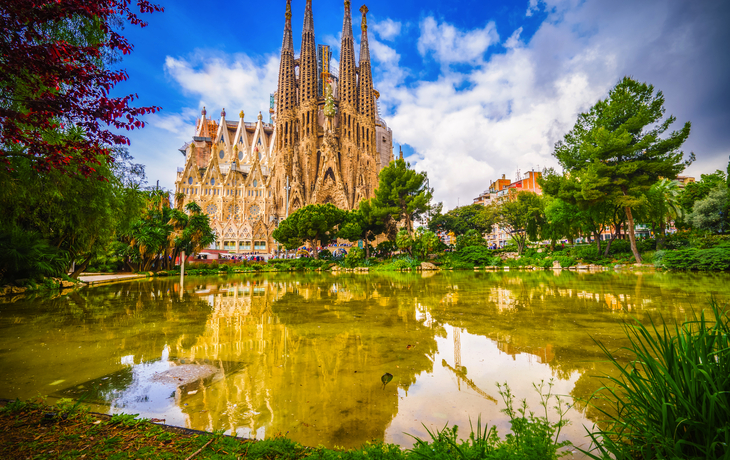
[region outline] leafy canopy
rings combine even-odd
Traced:
[[[389,217],[397,222],[403,222],[406,229],[409,233],[413,233],[413,222],[429,211],[433,191],[428,186],[427,176],[426,172],[417,172],[410,168],[410,164],[402,159],[397,159],[381,170],[379,174],[379,182],[372,204],[376,214],[382,219]]]
[[[126,55],[132,51],[132,45],[117,31],[124,22],[145,27],[145,23],[130,9],[130,0],[14,0],[2,2],[0,9],[0,161],[9,166],[11,157],[23,157],[32,161],[33,168],[39,171],[61,170],[88,176],[95,173],[101,162],[111,162],[110,146],[129,144],[128,138],[107,128],[117,130],[141,128],[144,123],[138,119],[142,115],[157,111],[158,107],[132,108],[129,104],[138,96],[109,97],[115,85],[126,80],[128,76],[124,70],[111,70],[104,65],[119,54]],[[140,14],[164,10],[146,0],[136,0]],[[83,133],[82,137],[64,136],[65,131],[78,127]]]

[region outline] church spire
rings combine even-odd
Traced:
[[[357,104],[356,96],[357,92],[356,82],[354,44],[351,20],[350,0],[344,0],[345,11],[342,32],[340,56],[339,79],[339,95],[341,103],[355,108]]]
[[[281,54],[280,66],[277,95],[277,117],[296,107],[296,79],[294,61],[294,53],[292,37],[291,20],[291,0],[286,1],[285,26]]]
[[[362,33],[361,37],[360,56],[358,87],[358,93],[359,97],[358,104],[359,113],[374,121],[375,112],[374,107],[374,95],[371,68],[368,42],[366,13],[368,12],[368,8],[364,4],[360,9],[362,16],[361,27]]]
[[[305,10],[305,14],[303,27],[303,31],[307,32],[309,31],[314,32],[313,18],[312,11],[312,4],[311,0],[307,0]]]
[[[293,50],[293,43],[291,23],[291,0],[287,0],[286,4],[285,23],[285,27],[283,40],[282,45],[282,52],[285,50]]]
[[[312,11],[312,0],[307,0],[305,12],[300,59],[300,68],[299,77],[300,83],[299,102],[301,106],[312,100],[316,100],[318,95],[317,84],[318,80],[317,75],[317,64],[316,49],[313,20]]]

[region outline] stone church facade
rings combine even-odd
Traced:
[[[300,55],[294,53],[291,23],[291,0],[287,0],[277,92],[273,96],[272,123],[265,123],[260,112],[256,122],[245,122],[243,110],[236,121],[227,120],[224,108],[218,121],[208,118],[204,108],[192,140],[180,149],[185,156],[185,166],[177,169],[176,199],[197,202],[209,216],[217,237],[216,248],[236,253],[268,253],[277,248],[271,234],[281,220],[304,205],[330,203],[347,210],[356,208],[360,200],[372,198],[379,171],[393,159],[392,132],[377,114],[378,93],[373,86],[367,31],[366,6],[360,7],[362,30],[359,55],[356,61],[351,21],[350,1],[346,0],[341,42],[339,74],[330,74],[328,46],[316,46],[311,0],[306,3]]]

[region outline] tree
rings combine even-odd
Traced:
[[[713,233],[720,233],[725,231],[728,218],[728,189],[725,184],[721,184],[711,191],[708,196],[696,202],[692,211],[686,217],[687,222],[697,229]]]
[[[540,237],[550,241],[553,250],[558,239],[566,238],[572,243],[576,236],[580,227],[580,215],[578,207],[556,197],[544,196],[544,219],[540,227]]]
[[[376,236],[384,232],[386,227],[382,220],[378,218],[372,206],[372,199],[370,200],[364,200],[359,203],[359,208],[346,214],[345,222],[336,236],[351,241],[363,240],[365,248],[365,257],[370,258],[370,246],[369,242],[375,240]]]
[[[423,227],[418,227],[415,232],[413,245],[414,249],[414,252],[424,260],[435,250],[439,242],[438,236],[433,232]]]
[[[299,209],[281,222],[271,235],[289,250],[300,246],[302,242],[308,242],[312,248],[316,260],[319,256],[318,246],[326,246],[337,237],[340,226],[345,223],[346,211],[340,209],[330,203],[321,205],[313,204]]]
[[[653,86],[625,77],[609,92],[607,99],[598,101],[588,112],[580,114],[574,127],[555,147],[554,155],[558,160],[583,200],[593,204],[609,202],[622,207],[626,214],[632,252],[637,262],[642,262],[635,242],[633,210],[645,202],[645,192],[661,177],[672,179],[695,159],[692,153],[685,162],[680,148],[690,134],[690,122],[685,123],[680,131],[674,131],[663,137],[675,119],[672,115],[665,119],[664,97],[661,91],[655,92]]]
[[[114,86],[128,78],[124,70],[109,70],[105,64],[132,51],[132,45],[116,31],[125,22],[143,27],[147,26],[130,7],[130,0],[15,0],[2,2],[0,9],[0,160],[10,167],[12,158],[26,158],[37,171],[61,170],[86,176],[95,174],[101,162],[111,162],[111,146],[129,144],[129,139],[106,128],[130,130],[144,126],[139,116],[157,111],[158,107],[133,108],[129,104],[138,96],[134,95],[118,98],[108,96]],[[164,10],[160,7],[144,0],[136,0],[140,14]],[[81,129],[83,137],[65,136],[70,129]]]
[[[462,235],[471,230],[476,230],[481,234],[490,231],[495,221],[494,213],[490,212],[491,208],[478,204],[472,204],[455,208],[444,214],[436,213],[429,221],[428,227],[433,231],[438,232],[453,232],[457,235]]]
[[[539,196],[531,192],[522,191],[520,192],[512,192],[503,202],[499,204],[497,217],[499,225],[508,231],[517,243],[518,247],[518,253],[521,255],[524,250],[528,238],[535,239],[538,231],[540,220],[543,216],[542,201]]]
[[[413,233],[413,222],[430,210],[430,203],[433,191],[427,187],[427,176],[425,172],[417,172],[410,168],[410,164],[402,159],[397,159],[381,170],[379,174],[379,182],[372,204],[375,214],[387,225],[386,220],[389,218],[397,222],[402,222],[409,234]]]
[[[656,245],[657,249],[663,249],[666,229],[666,224],[668,220],[677,220],[684,215],[680,203],[680,191],[677,181],[671,181],[664,178],[652,185],[647,193],[647,205],[642,213],[644,218],[651,226],[656,239]]]
[[[399,250],[406,251],[409,255],[412,254],[412,249],[414,244],[414,240],[408,231],[404,228],[397,233],[396,240],[396,244]]]
[[[685,216],[692,212],[696,202],[708,196],[710,192],[719,186],[726,183],[726,176],[723,171],[717,170],[713,173],[709,174],[702,174],[699,181],[688,183],[684,188],[679,198],[681,206]],[[687,226],[684,219],[679,219],[678,228],[683,228]]]

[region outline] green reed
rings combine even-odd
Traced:
[[[693,311],[689,320],[673,326],[651,322],[647,327],[636,320],[624,326],[630,345],[624,348],[631,357],[628,365],[621,364],[603,344],[597,343],[619,373],[617,377],[607,376],[607,384],[593,395],[607,405],[593,405],[605,418],[589,434],[593,442],[593,449],[586,453],[595,459],[653,459],[674,458],[713,459],[730,458],[730,327],[730,317],[712,298],[709,308],[715,319],[707,318],[704,310],[699,317]]]

